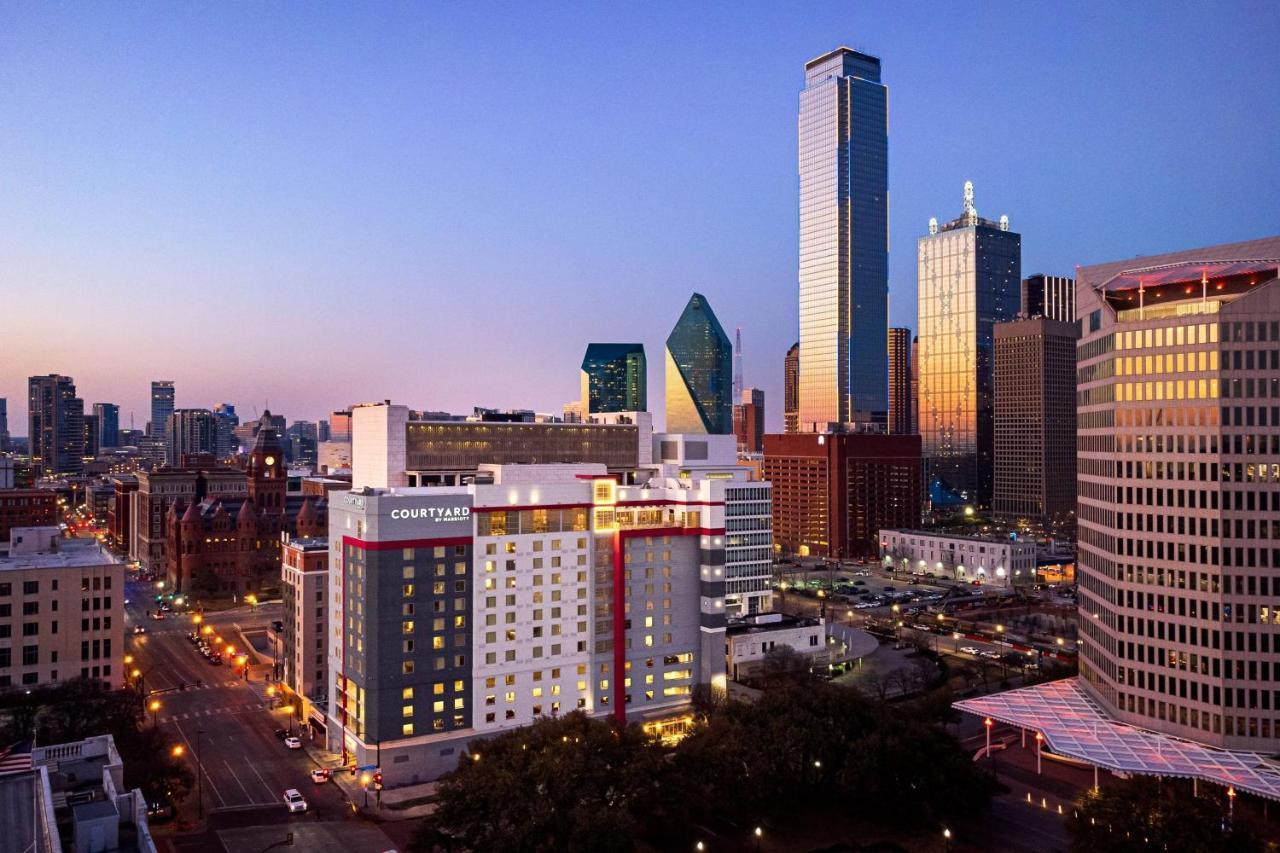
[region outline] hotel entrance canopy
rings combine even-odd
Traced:
[[[1042,733],[1049,748],[1055,753],[1080,760],[1108,770],[1147,775],[1200,779],[1275,800],[1280,800],[1280,760],[1257,753],[1219,749],[1128,725],[1111,720],[1074,677],[954,703],[958,710]]]

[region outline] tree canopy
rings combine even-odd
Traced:
[[[1076,801],[1076,819],[1068,823],[1072,853],[1126,853],[1145,850],[1173,853],[1249,853],[1266,849],[1243,814],[1229,827],[1227,797],[1221,788],[1205,785],[1206,792],[1198,796],[1193,794],[1191,784],[1182,780],[1160,780],[1150,777],[1137,777],[1104,787],[1100,792],[1089,790]]]
[[[704,826],[743,827],[803,806],[853,808],[875,821],[907,824],[948,819],[984,808],[999,785],[967,756],[934,717],[932,704],[899,704],[891,715],[855,689],[828,683],[787,683],[750,703],[730,701],[716,704],[678,745],[666,748],[633,724],[624,728],[577,712],[477,742],[439,786],[437,811],[416,841],[415,851],[437,849],[449,838],[467,848],[516,853],[549,850],[630,850],[639,837],[662,849],[680,849]]]

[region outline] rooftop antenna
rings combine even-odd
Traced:
[[[732,392],[734,401],[737,402],[741,400],[743,388],[742,346],[741,331],[740,325],[735,331],[734,364],[733,369]]]
[[[1001,231],[1009,231],[1009,217],[1006,215],[1001,215],[999,222],[999,226]]]
[[[931,236],[938,234],[938,223],[936,217],[931,217],[929,220],[929,233]]]
[[[974,186],[972,181],[966,181],[964,185],[964,216],[967,224],[972,225],[977,223],[977,215],[976,208],[974,204]]]

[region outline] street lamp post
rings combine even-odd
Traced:
[[[1043,735],[1038,730],[1035,736],[1037,760],[1037,774],[1041,775],[1041,767],[1042,749]]]
[[[753,832],[755,848],[757,852],[760,850],[760,846],[762,834],[762,827],[756,826]]]
[[[944,842],[944,850],[949,853],[950,848],[951,832],[949,828],[944,828],[943,832]]]
[[[149,709],[152,714],[152,718],[153,726],[157,725],[157,721],[158,711],[161,707],[159,700],[152,700],[149,704]]]

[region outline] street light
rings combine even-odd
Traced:
[[[760,842],[762,835],[762,827],[756,826],[753,832],[755,848],[758,852],[760,848]]]
[[[176,744],[172,749],[171,754],[176,758],[181,758],[185,751],[184,748],[181,744]]]
[[[986,749],[987,757],[990,758],[994,763],[994,757],[991,748],[991,732],[994,725],[994,720],[990,717],[986,717],[983,722],[986,732]]]
[[[1041,774],[1041,761],[1042,751],[1041,747],[1043,739],[1043,736],[1041,732],[1037,731],[1035,737],[1037,752],[1037,774]]]
[[[361,775],[360,780],[362,786],[364,790],[364,806],[367,810],[368,804],[368,786],[371,780],[371,776],[366,772]]]
[[[149,709],[152,713],[153,719],[153,726],[157,724],[157,714],[161,706],[160,700],[153,700],[149,704]]]
[[[947,852],[950,848],[951,832],[949,828],[944,828],[943,832],[944,842],[944,848]]]

